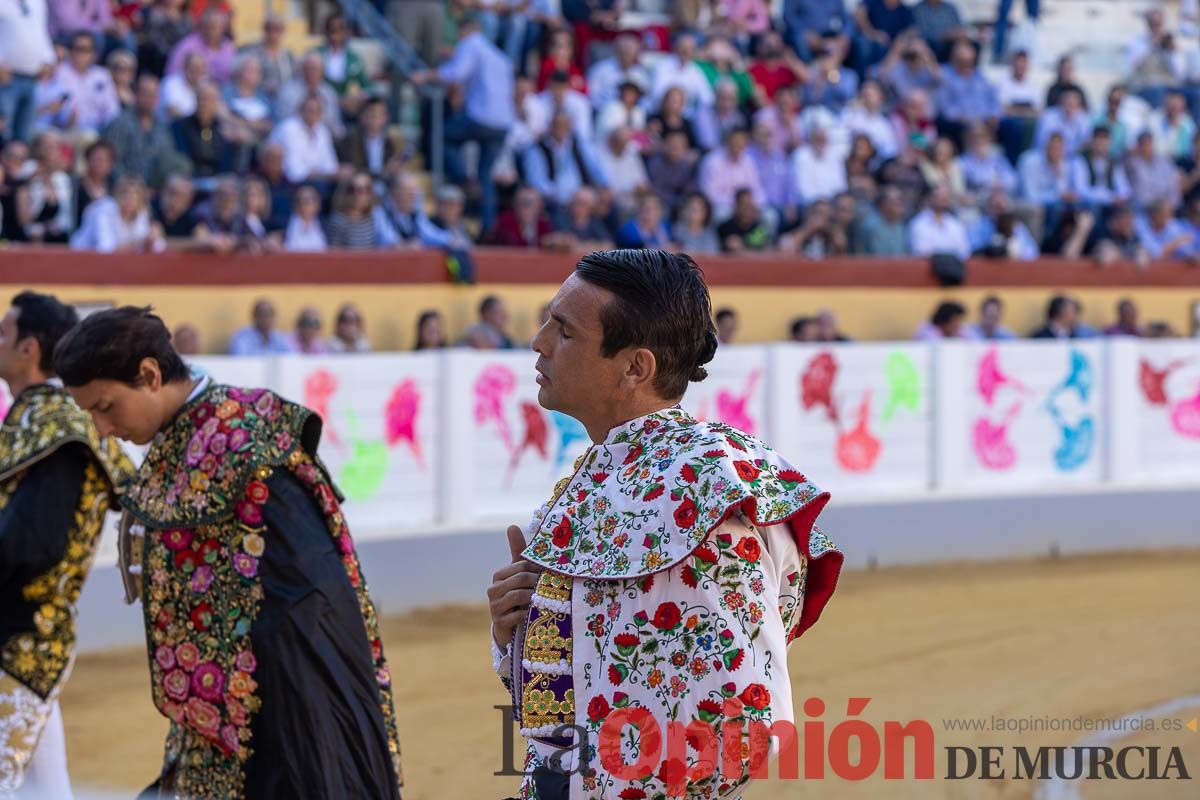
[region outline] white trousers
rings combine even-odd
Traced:
[[[45,700],[0,671],[0,799],[15,798],[36,798],[40,800],[73,800],[66,761],[65,737],[60,707],[56,697]]]

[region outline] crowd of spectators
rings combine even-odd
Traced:
[[[783,0],[775,19],[766,0],[531,0],[376,0],[430,67],[405,76],[368,73],[347,19],[335,10],[320,21],[321,45],[304,54],[284,47],[284,21],[268,15],[260,42],[238,49],[230,38],[230,3],[218,0],[17,0],[0,4],[0,238],[108,251],[186,247],[220,252],[430,247],[465,250],[477,241],[507,247],[675,247],[694,253],[772,251],[817,258],[833,255],[957,255],[1033,260],[1041,253],[1138,261],[1200,258],[1200,140],[1194,116],[1200,102],[1200,62],[1153,8],[1128,46],[1125,80],[1089,103],[1066,53],[1050,86],[1034,81],[1027,52],[1005,50],[1005,28],[969,25],[951,0]],[[388,85],[391,79],[445,86],[445,183],[428,199],[429,133],[403,140]],[[1004,65],[997,80],[980,68],[989,56]]]
[[[1179,335],[1167,322],[1142,323],[1136,303],[1128,297],[1118,301],[1112,323],[1100,330],[1082,322],[1083,306],[1077,298],[1059,294],[1050,298],[1043,323],[1021,335],[1005,325],[1003,299],[991,294],[980,301],[976,321],[968,322],[969,310],[957,301],[941,302],[915,332],[915,341],[950,339],[1005,341],[1020,338],[1045,339],[1070,339],[1115,336],[1165,338]],[[276,307],[270,299],[262,298],[254,303],[249,324],[233,333],[224,352],[236,356],[258,356],[290,354],[368,353],[372,348],[364,315],[354,303],[344,303],[337,310],[328,335],[320,311],[313,307],[301,308],[289,331],[279,326]],[[503,349],[526,348],[530,344],[512,335],[509,310],[501,296],[487,295],[478,303],[476,320],[456,339],[451,340],[443,313],[431,308],[419,313],[408,345],[415,351],[456,347],[479,349]],[[787,331],[780,332],[780,340],[802,343],[845,343],[853,340],[843,332],[833,309],[822,309],[813,314],[794,318]],[[719,345],[739,344],[740,317],[735,307],[719,307],[713,314]],[[183,355],[199,355],[207,351],[198,328],[185,322],[173,331],[175,346]],[[550,318],[548,305],[539,310],[538,325]]]

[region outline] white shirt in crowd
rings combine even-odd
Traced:
[[[998,100],[1002,108],[1012,105],[1019,104],[1027,105],[1034,109],[1042,109],[1044,97],[1044,89],[1038,84],[1034,82],[1027,73],[1023,80],[1017,81],[1010,72],[1002,75],[994,81]]]
[[[880,159],[886,160],[895,157],[900,151],[895,128],[887,116],[879,112],[871,112],[857,102],[847,106],[843,112],[841,121],[851,136],[862,133],[871,141]]]
[[[74,125],[62,125],[80,130],[97,131],[117,116],[121,112],[120,102],[110,73],[103,67],[93,65],[84,73],[79,73],[68,60],[59,64],[50,83],[39,85],[37,92],[40,105],[66,96],[66,104],[55,120],[65,123],[74,111]]]
[[[159,116],[167,120],[189,116],[195,112],[196,106],[196,97],[195,90],[187,81],[183,73],[175,73],[165,77],[160,84],[160,95],[158,111]]]
[[[291,252],[324,252],[327,248],[327,242],[324,231],[318,218],[307,222],[298,215],[292,215],[287,227],[284,240],[284,248]]]
[[[623,70],[615,56],[600,60],[592,65],[586,76],[590,102],[598,111],[614,100],[618,99],[620,83],[628,77],[640,82],[643,87],[650,87],[650,75],[647,69],[639,63],[632,66],[627,70]]]
[[[321,121],[311,130],[299,117],[290,117],[279,124],[271,134],[270,141],[281,145],[284,152],[284,173],[292,183],[301,183],[315,176],[331,175],[337,172],[339,165],[331,134],[327,126]]]
[[[843,153],[828,145],[819,153],[810,145],[805,144],[797,148],[791,156],[791,172],[795,195],[804,206],[818,200],[829,199],[847,189],[847,180]]]
[[[116,200],[111,197],[106,197],[92,203],[85,209],[80,227],[70,239],[71,249],[109,253],[124,249],[137,249],[145,246],[151,235],[151,218],[148,210],[143,208],[132,221],[127,221],[121,217]],[[164,244],[161,240],[156,243],[155,250],[160,250]]]
[[[605,143],[598,151],[597,157],[608,176],[608,186],[617,204],[627,211],[634,207],[638,190],[649,186],[649,180],[641,154],[636,144],[628,141],[621,154],[614,154],[609,146]]]
[[[937,216],[931,209],[927,208],[916,215],[909,224],[909,239],[914,255],[925,256],[936,254],[952,254],[962,259],[970,257],[970,246],[966,228],[958,218],[949,212]]]
[[[574,133],[581,139],[591,140],[593,135],[592,116],[592,109],[586,97],[582,93],[569,88],[564,94],[562,108],[571,119]],[[544,119],[547,129],[550,125],[557,110],[552,92],[548,89],[535,96],[535,100],[538,107],[536,114],[539,119]]]
[[[651,107],[659,107],[662,98],[670,88],[677,87],[683,89],[685,97],[685,106],[692,109],[696,106],[710,106],[714,103],[715,97],[712,85],[695,61],[689,61],[686,66],[681,67],[679,57],[673,54],[662,58],[656,63],[651,91]]]
[[[55,54],[48,30],[47,0],[7,0],[0,3],[0,67],[20,75],[36,76],[44,66],[55,64]]]

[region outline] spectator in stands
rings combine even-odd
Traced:
[[[171,125],[176,149],[191,161],[193,168],[192,175],[198,179],[211,179],[218,175],[232,171],[238,162],[238,147],[227,137],[218,117],[220,109],[220,94],[215,84],[207,81],[201,84],[197,92],[196,111],[191,115],[177,120]]]
[[[979,70],[977,64],[978,59],[976,47],[970,41],[960,40],[952,46],[949,64],[943,68],[943,80],[936,96],[939,132],[954,138],[960,144],[966,128],[975,123],[996,124],[1001,111],[995,89]],[[931,0],[924,0],[914,11],[918,9]]]
[[[601,250],[612,246],[612,237],[602,221],[596,214],[596,192],[588,186],[581,186],[566,206],[559,209],[555,222],[554,245],[563,249],[574,250]]]
[[[903,193],[896,186],[885,186],[880,191],[877,208],[868,212],[851,241],[852,252],[876,256],[904,256],[911,253],[908,240],[908,228],[905,217],[905,202]]]
[[[1088,242],[1092,240],[1097,221],[1096,217],[1092,212],[1072,206],[1065,206],[1056,224],[1046,226],[1041,249],[1045,255],[1058,255],[1068,259],[1078,259],[1085,250]]]
[[[645,87],[636,76],[631,76],[622,79],[618,89],[618,96],[604,106],[598,113],[595,126],[596,142],[601,143],[606,141],[614,129],[621,128],[628,129],[631,139],[640,150],[648,149],[650,142],[647,127],[647,114],[641,103],[644,96]]]
[[[874,146],[868,137],[862,134],[855,134],[851,140],[850,149],[845,161],[846,177],[849,191],[860,197],[872,198],[877,194],[876,168],[879,162]]]
[[[513,349],[514,343],[506,331],[509,319],[507,308],[503,300],[496,295],[488,295],[481,302],[478,310],[479,320],[464,333],[463,344],[474,349]]]
[[[711,207],[704,195],[698,192],[691,192],[685,196],[676,222],[672,228],[672,239],[678,246],[681,252],[696,255],[721,252],[721,245],[712,222],[712,212]]]
[[[896,38],[915,25],[911,9],[901,0],[865,0],[854,10],[854,17],[859,35],[854,40],[855,61],[859,69],[864,71],[884,59]]]
[[[104,198],[90,205],[84,213],[82,224],[71,237],[70,244],[72,249],[94,251],[103,253],[122,252],[160,252],[164,246],[162,230],[150,217],[146,202],[144,183],[135,176],[126,176],[117,182],[113,196]]]
[[[914,341],[931,342],[946,339],[957,339],[964,338],[963,334],[966,315],[966,308],[961,304],[955,301],[944,301],[938,304],[930,318],[919,326],[914,336]]]
[[[819,341],[818,334],[818,326],[817,319],[813,317],[802,316],[795,319],[790,326],[790,341],[800,343],[814,343]]]
[[[807,207],[800,219],[783,227],[778,238],[778,248],[780,252],[799,255],[810,259],[819,260],[831,255],[845,253],[849,247],[843,232],[837,225],[834,216],[832,203],[828,200],[818,200]]]
[[[911,147],[918,151],[922,151],[938,138],[936,123],[930,109],[930,96],[921,90],[914,90],[903,98],[891,115],[891,121],[896,130],[896,137],[902,155],[906,147]]]
[[[664,250],[670,249],[672,242],[670,232],[665,222],[662,203],[656,195],[646,191],[637,198],[636,214],[625,223],[618,232],[616,239],[617,246],[623,248],[646,248]]]
[[[272,215],[272,226],[279,229],[285,228],[292,212],[292,198],[296,187],[287,177],[284,169],[285,157],[283,147],[277,142],[268,140],[258,145],[256,161],[256,174],[264,180],[270,192]]]
[[[298,113],[300,106],[310,97],[315,95],[319,99],[321,106],[321,118],[335,139],[344,135],[345,129],[336,92],[324,79],[324,66],[319,55],[315,53],[310,53],[301,60],[299,74],[282,86],[275,104],[275,112],[278,119],[285,119]]]
[[[845,59],[849,53],[852,20],[843,0],[784,0],[782,14],[789,45],[803,61],[808,62],[813,60],[818,50],[827,47],[834,51],[839,62]]]
[[[382,201],[375,206],[375,214],[379,219],[376,226],[384,233],[384,246],[417,247],[423,246],[440,247],[446,243],[447,237],[433,226],[426,214],[420,183],[416,175],[409,173],[397,173],[392,179],[389,191]]]
[[[270,192],[265,180],[256,176],[252,176],[245,179],[242,186],[242,206],[241,215],[242,237],[241,246],[252,253],[277,252],[281,250],[283,245],[283,232],[280,226],[276,226],[272,214]]]
[[[734,210],[735,194],[742,189],[749,190],[756,206],[760,208],[765,199],[762,183],[754,161],[747,151],[748,135],[744,129],[733,129],[726,134],[723,147],[708,153],[700,163],[698,181],[699,188],[706,196],[718,217],[726,217]]]
[[[1012,201],[1008,194],[1001,191],[994,191],[983,207],[984,212],[968,227],[968,237],[972,252],[985,257],[1025,261],[1035,260],[1039,255],[1038,243],[1025,224],[1014,211]]]
[[[828,309],[820,309],[816,317],[817,340],[825,343],[848,342],[852,340],[839,329],[837,317],[833,311]]]
[[[160,186],[167,175],[182,169],[181,156],[175,149],[173,137],[169,127],[154,115],[159,102],[159,80],[152,75],[143,73],[137,80],[134,105],[121,113],[104,131],[103,135],[114,151],[117,175],[133,174],[144,180],[151,186]]]
[[[1130,187],[1123,165],[1112,158],[1111,137],[1107,128],[1099,127],[1093,130],[1092,136],[1085,150],[1077,159],[1082,168],[1080,175],[1082,181],[1078,190],[1081,201],[1094,211],[1103,209],[1116,203],[1128,201],[1130,194]]]
[[[168,57],[177,44],[191,32],[191,20],[183,8],[185,0],[156,0],[145,12],[144,21],[139,36],[138,58],[140,69],[155,75],[162,75],[165,69]]]
[[[65,143],[59,133],[51,129],[42,132],[34,139],[32,149],[36,167],[26,184],[28,192],[28,220],[24,227],[27,241],[50,244],[67,244],[69,233],[75,228],[75,216],[73,212],[73,185],[66,172]]]
[[[465,203],[465,198],[462,190],[454,186],[444,186],[439,189],[436,199],[436,214],[429,220],[444,243],[443,247],[453,250],[468,250],[472,245],[472,239],[464,224],[463,216]]]
[[[201,355],[200,335],[198,329],[190,323],[182,323],[175,328],[172,334],[171,341],[173,347],[180,356],[196,356]]]
[[[42,102],[62,100],[51,116],[53,126],[67,130],[96,133],[120,113],[120,105],[111,76],[104,68],[96,64],[95,40],[90,33],[80,32],[72,36],[69,58],[62,61],[55,70],[53,80],[39,87]]]
[[[295,332],[290,336],[292,352],[304,354],[324,354],[328,352],[327,344],[321,339],[322,321],[318,310],[311,306],[306,306],[300,312],[296,321]]]
[[[301,103],[298,115],[284,119],[271,135],[271,141],[283,150],[283,173],[294,185],[307,181],[332,181],[340,169],[334,146],[332,133],[322,118],[322,104],[318,96],[310,96]]]
[[[942,83],[942,70],[929,47],[915,30],[905,32],[896,38],[884,61],[878,67],[879,75],[892,100],[901,102],[915,92],[923,92],[931,96]]]
[[[983,125],[976,125],[968,130],[966,138],[967,146],[965,151],[958,160],[967,192],[975,197],[978,204],[995,192],[1000,191],[1010,195],[1017,190],[1017,175],[1011,164],[997,148],[988,128]]]
[[[329,247],[356,250],[376,249],[382,245],[386,235],[381,224],[381,218],[375,214],[376,197],[371,176],[365,172],[357,172],[339,185],[333,200],[334,211],[326,224],[326,236]]]
[[[74,218],[71,227],[75,228],[81,224],[84,211],[91,203],[109,196],[114,178],[114,152],[110,144],[102,139],[90,144],[85,152],[84,171],[75,181],[73,195]]]
[[[593,140],[592,108],[585,95],[571,87],[568,74],[564,71],[556,71],[550,75],[547,87],[536,96],[536,102],[540,107],[538,114],[542,119],[550,119],[556,113],[563,111],[570,116],[575,134],[583,139]]]
[[[717,310],[714,316],[718,343],[722,345],[733,344],[739,325],[738,315],[732,308],[724,307]]]
[[[445,325],[441,313],[435,310],[425,310],[419,315],[416,325],[415,343],[413,349],[417,351],[445,348],[449,343],[445,334]]]
[[[0,239],[16,240],[22,237],[21,225],[18,219],[19,193],[32,172],[34,165],[30,162],[28,147],[24,141],[14,141],[7,142],[0,154]]]
[[[185,59],[182,72],[166,76],[161,83],[158,115],[168,122],[191,115],[195,111],[196,101],[196,93],[199,87],[207,78],[207,65],[202,55],[198,53],[191,53]]]
[[[790,221],[794,216],[795,199],[794,194],[794,184],[790,172],[790,159],[784,149],[775,144],[772,127],[759,123],[753,128],[753,141],[748,150],[758,172],[763,188],[765,204]]]
[[[867,80],[860,87],[858,97],[843,110],[842,121],[851,135],[862,134],[868,137],[880,158],[885,160],[894,157],[899,151],[895,128],[884,112],[884,97],[882,88],[876,80]]]
[[[1138,337],[1143,335],[1143,331],[1138,319],[1139,315],[1137,306],[1131,298],[1126,297],[1119,300],[1116,307],[1116,322],[1103,330],[1105,336],[1127,336]]]
[[[381,98],[370,98],[365,102],[356,124],[351,126],[347,135],[337,145],[338,162],[359,171],[365,171],[376,179],[383,178],[389,171],[389,165],[400,156],[399,148],[387,132],[388,116],[386,101]]]
[[[1131,200],[1136,209],[1147,209],[1159,200],[1166,200],[1173,207],[1178,205],[1181,199],[1181,177],[1179,169],[1169,158],[1156,152],[1153,134],[1149,131],[1143,131],[1138,135],[1136,146],[1126,159],[1125,167],[1131,190]]]
[[[1016,334],[1002,325],[1003,312],[1004,308],[1002,299],[995,295],[989,295],[982,300],[979,309],[979,323],[968,325],[965,332],[966,338],[990,341],[1002,341],[1013,340],[1017,338]]]
[[[207,75],[219,83],[225,83],[232,78],[236,48],[228,34],[229,14],[215,8],[209,8],[202,14],[196,31],[183,38],[172,51],[168,59],[166,70],[167,75],[182,72],[186,57],[193,52],[200,53],[207,63]]]
[[[101,42],[111,35],[114,41],[125,38],[129,28],[118,23],[113,13],[113,5],[111,0],[49,0],[49,32],[56,39],[65,39],[79,33],[85,33],[98,37]]]
[[[228,118],[245,132],[238,138],[254,144],[269,135],[276,121],[273,105],[262,90],[262,64],[254,57],[243,53],[236,58],[234,65],[234,81],[224,88],[223,96]]]
[[[325,343],[326,352],[339,353],[364,353],[372,351],[369,341],[365,335],[365,325],[362,313],[357,306],[352,303],[346,303],[339,307],[336,313],[333,335],[328,338]]]
[[[1016,163],[1020,153],[1027,149],[1035,134],[1042,107],[1043,91],[1028,74],[1030,60],[1027,53],[1020,51],[1013,56],[1010,73],[999,77],[996,82],[997,94],[1001,115],[997,129],[997,138],[1011,163]]]
[[[134,82],[137,72],[137,61],[134,55],[127,50],[121,49],[112,51],[107,58],[105,64],[113,82],[119,105],[122,111],[132,106],[134,101]]]
[[[790,87],[779,87],[775,93],[773,102],[759,109],[754,116],[754,127],[765,126],[771,129],[773,143],[789,154],[804,142],[804,130],[796,90]]]
[[[339,11],[326,18],[325,25],[326,41],[315,51],[323,63],[323,74],[326,81],[336,92],[342,114],[347,120],[356,117],[367,99],[370,82],[362,59],[348,44],[350,33],[349,24],[344,14]]]
[[[769,29],[759,40],[758,51],[758,59],[752,63],[748,71],[755,85],[756,105],[764,107],[774,102],[779,89],[795,87],[804,84],[808,78],[807,67],[790,49],[786,47],[780,34]]]
[[[632,141],[628,129],[621,127],[613,130],[604,146],[597,155],[597,160],[607,179],[607,186],[620,213],[625,216],[632,212],[638,204],[638,196],[650,190],[649,181],[644,162],[636,144]]]
[[[565,76],[565,82],[571,90],[585,97],[588,92],[588,84],[576,58],[574,38],[569,30],[558,30],[552,34],[547,53],[540,66],[536,83],[537,90],[542,93],[548,88],[553,76],[560,73]]]
[[[808,71],[808,80],[803,84],[802,93],[803,101],[806,106],[822,106],[838,114],[855,96],[858,89],[858,77],[854,72],[841,66],[842,62],[835,47],[828,44],[815,52],[815,58]]]
[[[1058,103],[1044,112],[1039,120],[1034,143],[1036,148],[1043,149],[1052,134],[1058,133],[1062,136],[1067,156],[1070,157],[1082,149],[1090,137],[1092,129],[1092,123],[1083,105],[1082,93],[1068,88],[1059,94]]]
[[[966,184],[953,140],[944,137],[938,139],[928,147],[919,165],[924,181],[929,188],[943,186],[949,190],[953,207],[959,209],[969,206],[971,199],[968,195]]]
[[[282,18],[272,13],[268,13],[263,20],[263,40],[244,49],[242,53],[259,61],[262,77],[261,90],[273,104],[277,99],[282,88],[296,76],[297,66],[295,56],[284,44],[283,37],[286,27]]]
[[[1153,203],[1149,208],[1148,212],[1137,219],[1135,227],[1140,245],[1152,259],[1189,259],[1195,257],[1197,251],[1194,233],[1186,223],[1174,217],[1174,205],[1168,200],[1162,199]]]
[[[320,217],[321,200],[316,188],[306,185],[297,189],[294,202],[294,210],[286,228],[283,241],[283,248],[290,252],[325,252],[328,247],[328,242]]]
[[[1139,241],[1136,229],[1134,211],[1127,205],[1121,204],[1113,207],[1108,215],[1102,234],[1094,239],[1090,251],[1102,266],[1119,261],[1131,262],[1143,268],[1149,261],[1149,257]]]
[[[35,117],[35,90],[38,74],[55,63],[56,57],[48,31],[46,0],[28,0],[22,4],[12,3],[0,3],[0,141],[27,140],[31,134]]]
[[[713,106],[698,109],[694,116],[693,121],[700,146],[705,151],[711,150],[720,144],[728,132],[737,129],[746,129],[747,119],[738,104],[736,87],[731,81],[723,80],[715,86],[715,100]]]
[[[718,226],[717,233],[723,252],[736,253],[751,251],[765,251],[773,244],[769,227],[764,220],[754,192],[746,187],[736,191],[734,209],[731,217]]]
[[[1074,58],[1069,54],[1065,54],[1057,60],[1055,80],[1047,90],[1045,101],[1045,107],[1049,108],[1057,105],[1061,94],[1067,91],[1077,91],[1084,102],[1084,107],[1087,108],[1087,98],[1082,86],[1076,82],[1074,72]]]
[[[920,35],[931,48],[940,56],[951,51],[955,44],[962,41],[964,26],[960,13],[954,4],[945,0],[922,0],[912,8],[913,20]]]
[[[1177,45],[1174,36],[1160,27],[1152,30],[1144,41],[1146,49],[1139,59],[1130,59],[1131,71],[1127,82],[1131,89],[1153,106],[1162,106],[1164,95],[1169,89],[1177,87],[1186,76],[1186,56]],[[1151,25],[1151,17],[1161,18],[1161,11],[1156,9],[1148,14],[1147,21]]]
[[[1023,200],[1033,206],[1042,209],[1045,216],[1044,228],[1048,234],[1054,231],[1063,213],[1080,201],[1079,190],[1088,181],[1082,163],[1067,158],[1064,140],[1061,133],[1055,132],[1049,136],[1044,150],[1030,150],[1023,154],[1018,166]]]
[[[656,62],[651,84],[650,99],[651,106],[661,104],[670,89],[677,88],[682,91],[683,108],[693,113],[697,108],[711,106],[715,99],[713,89],[704,73],[696,62],[696,37],[687,30],[676,34],[673,53],[662,57]]]
[[[238,177],[227,176],[216,179],[211,195],[197,207],[197,225],[193,235],[192,248],[199,251],[228,254],[243,247],[245,230],[241,202],[242,187]]]
[[[715,93],[722,84],[731,84],[734,90],[733,100],[736,107],[746,105],[753,101],[755,92],[752,79],[745,69],[742,57],[723,35],[710,35],[706,41],[700,57],[696,62],[706,77]]]
[[[525,152],[523,159],[525,182],[538,190],[552,208],[567,203],[580,186],[604,187],[608,185],[608,177],[590,142],[574,132],[570,116],[563,110],[553,116],[548,134]]]
[[[1031,338],[1038,339],[1068,339],[1079,338],[1077,333],[1078,315],[1078,307],[1072,299],[1064,295],[1056,295],[1048,302],[1045,324],[1031,334]]]
[[[687,194],[695,190],[698,168],[698,156],[695,150],[689,148],[687,134],[681,130],[674,130],[667,134],[663,145],[648,156],[646,160],[646,170],[649,184],[667,207],[674,210]]]
[[[263,298],[255,302],[252,313],[252,324],[235,332],[231,338],[228,351],[231,356],[259,356],[290,353],[296,351],[290,337],[275,329],[276,308],[270,300]]]
[[[909,226],[909,240],[913,255],[928,256],[936,254],[950,254],[964,260],[970,256],[970,246],[965,225],[952,213],[952,201],[950,190],[944,186],[930,188],[927,197],[926,208],[912,219]]]
[[[828,134],[825,128],[819,125],[814,125],[809,129],[808,142],[795,150],[791,158],[791,176],[793,183],[793,195],[802,205],[806,206],[818,200],[827,199],[845,190],[848,186],[843,155],[830,146]]]
[[[492,175],[492,168],[504,143],[507,130],[514,122],[513,96],[513,66],[505,54],[483,36],[477,18],[469,17],[459,25],[459,39],[451,59],[440,66],[436,73],[415,73],[409,78],[418,83],[435,79],[464,86],[466,98],[463,109],[448,119],[444,126],[446,169],[450,180],[461,184],[467,178],[461,147],[468,142],[476,142],[480,149],[477,173],[482,192],[482,222],[485,229],[490,228],[496,213],[496,190]]]
[[[658,111],[648,119],[647,128],[653,140],[660,142],[664,141],[665,137],[676,130],[682,132],[687,136],[689,148],[699,148],[699,141],[694,125],[684,115],[684,102],[685,95],[682,89],[674,86],[665,93]]]
[[[1193,156],[1193,141],[1196,136],[1197,128],[1194,120],[1188,111],[1186,100],[1182,92],[1172,90],[1166,94],[1163,108],[1152,113],[1146,127],[1153,134],[1157,152],[1178,163]]]
[[[195,191],[192,181],[183,175],[175,174],[168,178],[162,190],[154,200],[152,208],[154,219],[162,228],[166,239],[171,240],[191,239],[198,222],[193,206]]]
[[[443,30],[446,24],[446,4],[440,0],[389,0],[387,7],[387,18],[404,39],[411,44],[425,64],[435,64],[439,57],[439,49],[443,41]]]
[[[614,43],[614,52],[612,56],[598,61],[591,66],[587,74],[588,95],[594,109],[600,112],[618,98],[627,82],[632,82],[644,94],[650,85],[650,73],[642,63],[640,38],[634,33],[625,33],[618,36]]]
[[[1117,84],[1110,88],[1106,96],[1106,104],[1104,109],[1096,114],[1093,120],[1093,128],[1106,128],[1110,135],[1110,153],[1113,158],[1119,160],[1123,158],[1130,145],[1130,135],[1131,129],[1126,119],[1125,109],[1127,98],[1124,85]]]
[[[522,185],[515,193],[512,207],[500,214],[493,229],[486,237],[489,243],[505,247],[539,248],[545,245],[548,238],[552,236],[554,229],[549,217],[545,214],[542,199],[535,188]]]

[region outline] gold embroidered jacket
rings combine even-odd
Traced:
[[[78,407],[64,388],[41,383],[21,391],[0,427],[0,669],[43,698],[49,697],[65,679],[73,658],[75,639],[75,605],[94,559],[106,511],[116,503],[116,494],[133,473],[132,464],[113,439],[100,439],[89,415]]]

